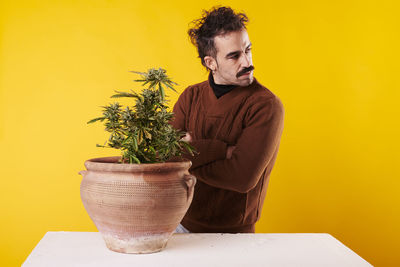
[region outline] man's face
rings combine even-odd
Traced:
[[[214,43],[217,50],[216,59],[208,56],[204,58],[207,65],[210,69],[214,70],[213,75],[215,83],[220,84],[232,84],[240,86],[249,86],[253,81],[253,70],[251,48],[251,44],[246,30],[242,28],[242,30],[231,32],[225,35],[219,35],[214,38]],[[248,72],[245,75],[244,72]]]

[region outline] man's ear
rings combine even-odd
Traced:
[[[206,65],[210,70],[215,71],[217,67],[216,62],[214,58],[210,56],[205,56],[204,59],[204,61]]]

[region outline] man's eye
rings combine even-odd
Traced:
[[[245,53],[249,53],[251,50],[251,49],[249,49],[245,51],[247,52]]]
[[[238,55],[235,55],[230,58],[237,59],[238,57]]]

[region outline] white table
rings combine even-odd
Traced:
[[[248,234],[174,234],[169,240],[166,247],[160,252],[148,254],[124,254],[110,251],[106,246],[99,232],[47,232],[26,260],[22,266],[27,267],[38,266],[42,267],[85,266],[94,266],[98,267],[107,266],[117,267],[121,266],[178,266],[202,267],[221,266],[243,266],[247,267],[264,266],[308,266],[341,266],[373,266],[329,234]]]

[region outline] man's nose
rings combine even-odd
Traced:
[[[251,55],[247,55],[245,52],[244,55],[242,58],[243,58],[242,61],[242,65],[245,69],[245,67],[249,67],[251,64]]]

